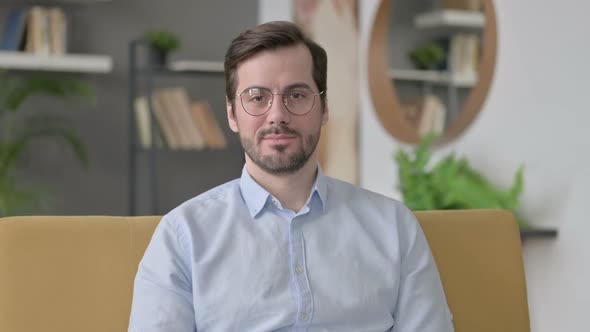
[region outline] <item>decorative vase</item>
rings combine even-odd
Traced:
[[[150,63],[155,67],[166,67],[167,64],[168,52],[152,47],[150,49]]]

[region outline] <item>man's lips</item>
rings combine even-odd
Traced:
[[[278,134],[270,134],[265,136],[264,136],[262,140],[265,141],[276,144],[287,143],[292,140],[296,138],[297,137],[292,135]]]
[[[296,131],[285,126],[278,126],[276,127],[266,128],[259,133],[258,142],[261,143],[264,141],[269,144],[274,145],[286,145],[292,143],[293,140],[298,139],[299,135]]]
[[[264,136],[263,139],[286,139],[295,138],[295,136],[294,135],[280,134],[271,134]]]

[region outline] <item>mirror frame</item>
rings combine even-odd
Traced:
[[[373,107],[378,116],[381,125],[396,139],[408,144],[418,144],[421,140],[416,128],[412,127],[410,123],[406,120],[401,112],[400,103],[393,80],[389,77],[390,67],[388,57],[388,51],[391,7],[395,0],[381,0],[373,23],[369,47],[368,65],[369,87],[373,103]],[[493,77],[495,67],[497,51],[497,28],[495,10],[492,0],[483,0],[483,10],[485,18],[485,26],[483,34],[482,52],[479,65],[477,82],[472,88],[457,117],[445,130],[442,136],[438,139],[437,143],[447,143],[459,137],[478,115],[489,92]]]

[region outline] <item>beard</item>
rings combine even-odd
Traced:
[[[245,152],[248,156],[256,165],[269,174],[278,175],[282,175],[291,174],[301,169],[307,162],[317,147],[320,135],[320,129],[315,133],[304,137],[298,132],[285,126],[277,126],[262,130],[257,134],[254,140],[244,137],[240,134],[240,139]],[[284,134],[296,136],[301,142],[300,147],[292,153],[287,153],[287,145],[275,145],[270,148],[276,152],[271,154],[262,154],[260,144],[263,138],[270,134]]]

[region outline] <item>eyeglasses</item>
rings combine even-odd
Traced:
[[[253,116],[259,116],[263,115],[269,111],[272,105],[274,99],[274,95],[281,95],[283,104],[291,114],[299,116],[305,115],[311,111],[315,102],[315,97],[324,93],[324,91],[317,93],[306,87],[295,87],[289,88],[280,93],[272,93],[269,89],[261,87],[246,88],[242,93],[238,94],[242,105],[246,113]]]

